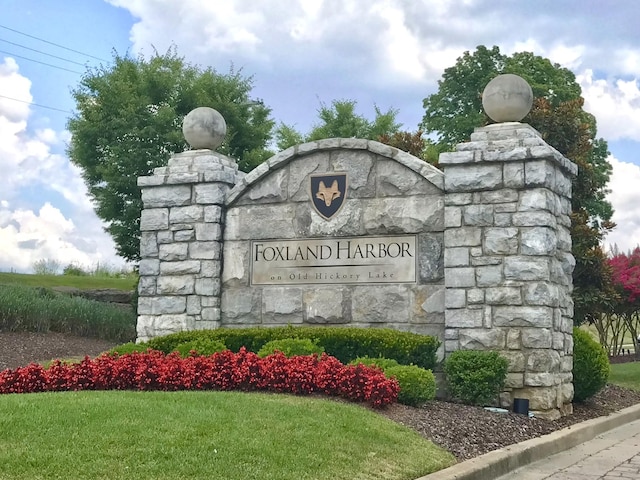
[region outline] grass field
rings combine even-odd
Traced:
[[[11,395],[0,395],[0,479],[45,479],[62,478],[85,479],[157,479],[161,478],[293,480],[312,479],[413,479],[455,463],[452,456],[412,431],[360,406],[316,398],[237,392],[145,392],[101,391]]]
[[[136,280],[135,274],[120,278],[103,276],[49,275],[38,275],[28,274],[6,273],[0,272],[0,285],[18,285],[49,288],[58,286],[71,287],[82,289],[108,289],[133,290],[135,286]]]
[[[628,362],[630,363],[611,364],[611,373],[609,378],[609,382],[623,387],[640,391],[640,362]]]

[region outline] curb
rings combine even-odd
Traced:
[[[640,419],[640,405],[635,405],[603,417],[596,418],[563,429],[544,436],[524,441],[454,465],[450,467],[416,479],[416,480],[482,480],[497,478],[521,467],[574,447],[588,441],[605,432],[634,421]]]

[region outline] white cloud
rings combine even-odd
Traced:
[[[605,239],[605,245],[617,245],[621,251],[627,251],[640,244],[640,210],[638,206],[640,202],[640,190],[638,186],[640,182],[640,166],[620,161],[610,155],[609,160],[613,168],[609,187],[611,191],[607,198],[612,204],[615,211],[612,220],[618,225]]]
[[[582,88],[586,110],[595,115],[598,123],[598,135],[610,141],[625,138],[640,141],[640,91],[637,79],[627,81],[620,79],[595,79],[592,70],[587,70],[576,77]]]
[[[4,101],[0,98],[0,192],[0,270],[28,271],[35,261],[42,259],[56,260],[63,265],[74,262],[89,266],[108,263],[119,266],[125,263],[116,256],[112,240],[103,230],[103,225],[94,213],[78,168],[72,165],[64,155],[55,151],[63,148],[68,136],[68,132],[57,132],[50,128],[31,131],[29,125],[31,112],[28,105],[10,100]],[[13,59],[7,58],[0,66],[0,91],[8,97],[31,100],[31,81],[18,73],[18,67]],[[48,199],[55,193],[65,199],[55,206]]]

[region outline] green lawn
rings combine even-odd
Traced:
[[[640,391],[640,362],[628,362],[630,363],[612,364],[611,367],[611,373],[609,379],[609,383]]]
[[[452,456],[414,432],[363,407],[324,399],[255,393],[226,392],[136,392],[103,391],[10,395],[0,396],[0,479],[51,479],[55,478],[92,479],[258,479],[262,480],[343,479],[413,479],[456,463]]]
[[[47,275],[20,274],[14,273],[4,273],[0,272],[0,285],[18,285],[49,288],[60,286],[72,287],[82,289],[108,289],[133,290],[136,282],[136,278],[134,274],[123,278],[101,276]]]

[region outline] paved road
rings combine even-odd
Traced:
[[[640,419],[599,435],[592,440],[573,448],[521,468],[497,479],[498,480],[616,480],[630,479],[640,480]]]

